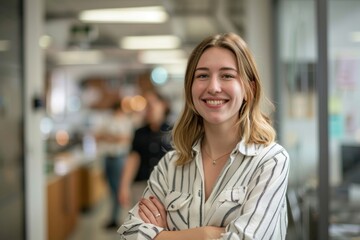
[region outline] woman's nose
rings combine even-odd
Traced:
[[[213,94],[221,92],[221,86],[220,82],[218,78],[214,76],[215,77],[211,77],[210,81],[209,79],[208,89],[207,89],[210,94]]]

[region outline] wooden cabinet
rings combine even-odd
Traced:
[[[82,167],[80,171],[81,173],[81,178],[80,199],[80,203],[81,209],[86,211],[91,209],[94,205],[102,199],[106,193],[107,187],[105,183],[104,175],[102,169],[93,166],[87,167]]]
[[[89,164],[77,168],[62,176],[56,176],[49,179],[47,187],[47,198],[48,240],[66,240],[75,228],[76,228],[79,215],[82,210],[89,210],[105,196],[106,190],[106,185],[103,176],[102,168]]]
[[[79,203],[79,192],[80,170],[75,170],[65,175],[53,179],[48,183],[47,190],[47,199],[48,204],[47,208],[48,220],[48,240],[61,240],[66,239],[73,230],[76,225],[80,208]]]

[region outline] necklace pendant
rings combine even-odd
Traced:
[[[212,162],[213,166],[217,165],[216,164],[216,161],[214,159]]]

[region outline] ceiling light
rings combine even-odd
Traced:
[[[139,62],[143,63],[144,64],[179,64],[187,61],[186,55],[184,51],[179,49],[175,49],[177,50],[151,50],[141,51],[139,54],[138,58]]]
[[[174,49],[179,47],[180,45],[180,40],[178,37],[170,35],[162,35],[158,36],[133,36],[125,37],[120,40],[120,47],[124,49]]]
[[[151,7],[143,7],[125,8],[101,9],[87,10],[80,12],[79,19],[83,21],[94,22],[111,22],[134,23],[160,23],[164,22],[169,18],[165,10],[162,6],[155,6]]]
[[[360,42],[360,32],[351,32],[351,36],[350,37],[352,42]]]
[[[181,76],[182,81],[185,73],[186,67],[187,62],[185,60],[183,63],[169,64],[159,65],[163,67],[167,70],[167,71],[169,75],[172,75],[172,80],[174,76]]]
[[[95,51],[71,51],[59,52],[56,56],[57,63],[60,65],[76,65],[93,64],[97,64],[101,63],[103,59],[103,55],[102,52],[94,50]]]

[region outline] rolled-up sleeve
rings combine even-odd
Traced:
[[[129,214],[123,225],[121,225],[117,232],[121,235],[120,239],[131,240],[135,240],[154,239],[154,237],[165,229],[152,224],[146,223],[141,219],[138,213],[139,208],[137,203],[129,212]],[[168,152],[159,162],[157,166],[154,169],[148,181],[148,184],[144,192],[144,197],[147,198],[151,196],[155,196],[162,202],[164,202],[165,195],[168,190],[168,185],[166,177],[167,173],[168,161],[172,154]]]
[[[226,233],[222,235],[222,239],[236,240],[255,239],[285,239],[287,224],[286,195],[288,182],[289,162],[289,157],[287,153],[284,149],[280,150],[277,149],[275,153],[271,153],[263,158],[264,160],[260,162],[249,183],[244,203],[241,208],[239,217],[233,220],[226,228]]]

